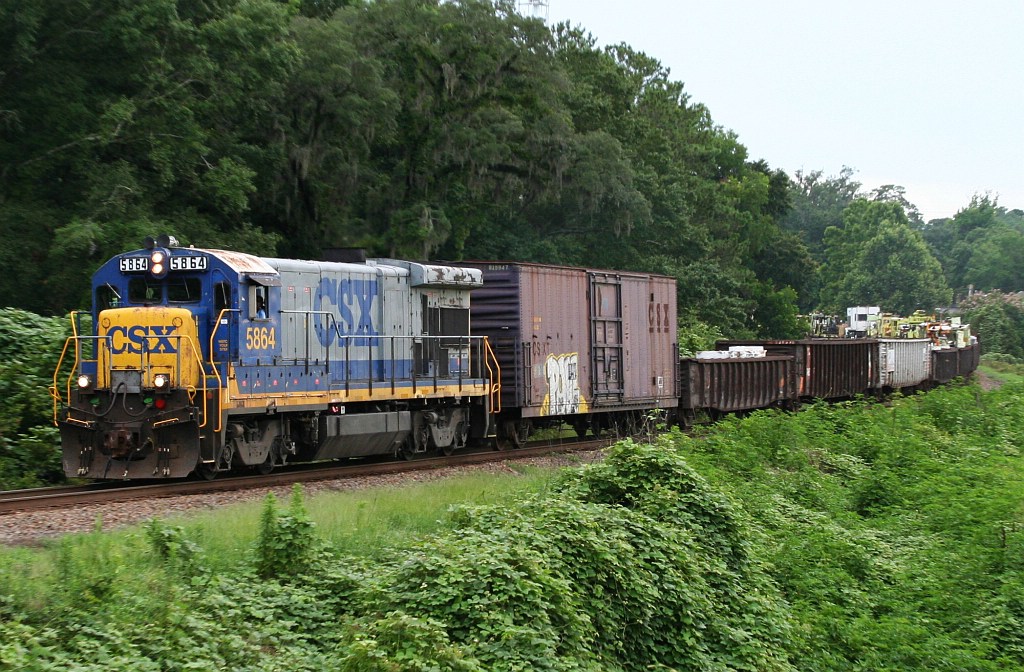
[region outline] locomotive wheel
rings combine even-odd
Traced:
[[[443,455],[448,456],[452,455],[455,451],[465,447],[468,439],[468,428],[465,422],[461,422],[457,424],[452,443],[446,446],[441,447],[440,451]]]
[[[214,464],[200,462],[197,466],[196,473],[201,479],[208,481],[212,481],[217,476],[218,472],[216,469]]]
[[[272,450],[264,462],[260,464],[255,467],[256,471],[261,475],[268,475],[274,470],[273,454]]]
[[[415,458],[414,438],[411,434],[396,451],[397,456],[404,460],[409,461]]]

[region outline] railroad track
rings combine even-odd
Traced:
[[[610,445],[614,439],[592,439],[584,441],[572,440],[535,442],[521,449],[504,451],[491,450],[401,461],[371,462],[366,461],[309,465],[298,465],[266,475],[250,475],[232,476],[209,481],[109,482],[93,483],[80,486],[67,486],[0,492],[0,515],[22,512],[65,508],[100,503],[129,501],[134,499],[167,497],[179,495],[219,492],[288,485],[298,483],[379,475],[469,465],[540,456],[556,453],[598,449]]]

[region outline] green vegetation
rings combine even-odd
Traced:
[[[1006,385],[988,393],[969,385],[896,400],[890,407],[867,402],[814,406],[799,414],[765,412],[727,420],[696,439],[669,433],[653,445],[621,444],[601,463],[566,472],[554,480],[547,474],[424,484],[410,490],[353,493],[304,501],[297,490],[286,507],[268,498],[261,510],[250,506],[240,527],[231,511],[198,521],[152,522],[136,532],[71,536],[40,550],[12,549],[0,554],[0,666],[29,669],[620,670],[919,670],[1012,670],[1024,666],[1024,558],[1022,387]],[[346,522],[328,522],[343,509]]]
[[[982,355],[978,373],[997,381],[1001,384],[1012,383],[1024,383],[1024,361],[1010,355],[998,353]]]
[[[52,385],[53,374],[61,355],[65,340],[72,330],[68,318],[47,318],[25,311],[13,309],[0,309],[0,397],[5,401],[0,408],[0,489],[13,489],[35,487],[63,479],[58,431],[53,425],[53,407],[47,388]],[[67,363],[74,361],[72,352]]]

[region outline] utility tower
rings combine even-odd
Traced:
[[[519,0],[519,12],[522,16],[532,18],[538,18],[547,23],[549,11],[549,0]]]

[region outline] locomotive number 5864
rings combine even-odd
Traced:
[[[247,327],[245,333],[245,345],[247,349],[254,350],[263,350],[276,347],[276,328],[272,327]]]

